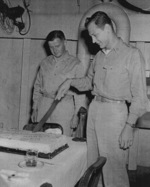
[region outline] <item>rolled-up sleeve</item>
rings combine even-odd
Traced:
[[[145,66],[145,62],[141,52],[137,49],[135,49],[132,55],[132,57],[129,66],[129,77],[131,85],[131,100],[130,102],[131,104],[129,108],[129,114],[127,120],[127,122],[131,124],[135,124],[137,120],[138,116],[139,117],[146,112],[147,98],[146,89],[146,85]]]

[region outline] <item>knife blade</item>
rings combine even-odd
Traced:
[[[56,107],[60,100],[56,100],[58,99],[54,100],[52,104],[46,113],[36,126],[34,128],[32,132],[35,132],[40,131],[44,124],[50,116]]]

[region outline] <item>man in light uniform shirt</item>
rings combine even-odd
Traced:
[[[79,60],[75,57],[69,54],[66,48],[66,41],[65,36],[63,32],[59,30],[54,30],[47,35],[46,41],[49,47],[52,54],[44,59],[41,63],[34,85],[33,98],[33,107],[32,118],[31,116],[33,122],[39,122],[44,115],[47,111],[53,102],[59,87],[67,78],[80,78],[83,74],[83,67]],[[78,97],[74,92],[69,91],[56,107],[52,114],[47,121],[53,123],[59,123],[63,128],[65,136],[66,135],[70,137],[72,133],[72,129],[76,127],[78,122],[77,114],[79,109],[80,105],[78,101]]]
[[[96,161],[99,155],[107,157],[107,161],[103,168],[103,172],[105,184],[105,187],[129,187],[129,181],[126,169],[127,153],[129,147],[132,146],[133,140],[134,125],[136,122],[138,117],[142,115],[146,110],[147,95],[146,94],[145,65],[143,57],[140,51],[136,48],[129,46],[122,41],[122,39],[117,37],[111,20],[105,12],[98,11],[89,18],[86,19],[85,27],[86,27],[92,39],[93,43],[97,43],[101,49],[96,55],[92,63],[91,63],[86,77],[79,79],[69,79],[61,86],[56,97],[58,100],[64,95],[71,85],[75,87],[81,91],[86,90],[92,90],[92,93],[95,97],[91,103],[88,111],[87,128],[88,166],[89,166]],[[130,103],[129,111],[127,107],[126,102]],[[100,182],[98,186],[101,186]]]

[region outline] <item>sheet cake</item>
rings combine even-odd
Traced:
[[[54,134],[50,133],[38,132],[34,133],[30,131],[24,131],[26,130],[21,131],[11,130],[0,130],[0,151],[4,150],[4,148],[10,148],[11,150],[15,149],[14,150],[26,151],[28,149],[34,149],[38,150],[38,152],[44,155],[49,155],[49,158],[53,153],[57,154],[56,153],[57,150],[61,150],[62,147],[66,148],[68,147],[67,140],[65,135]]]

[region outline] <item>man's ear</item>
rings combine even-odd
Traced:
[[[107,33],[110,33],[112,30],[111,26],[109,24],[105,24],[104,29]]]
[[[105,31],[109,31],[110,29],[110,25],[109,24],[105,24],[104,29]]]

